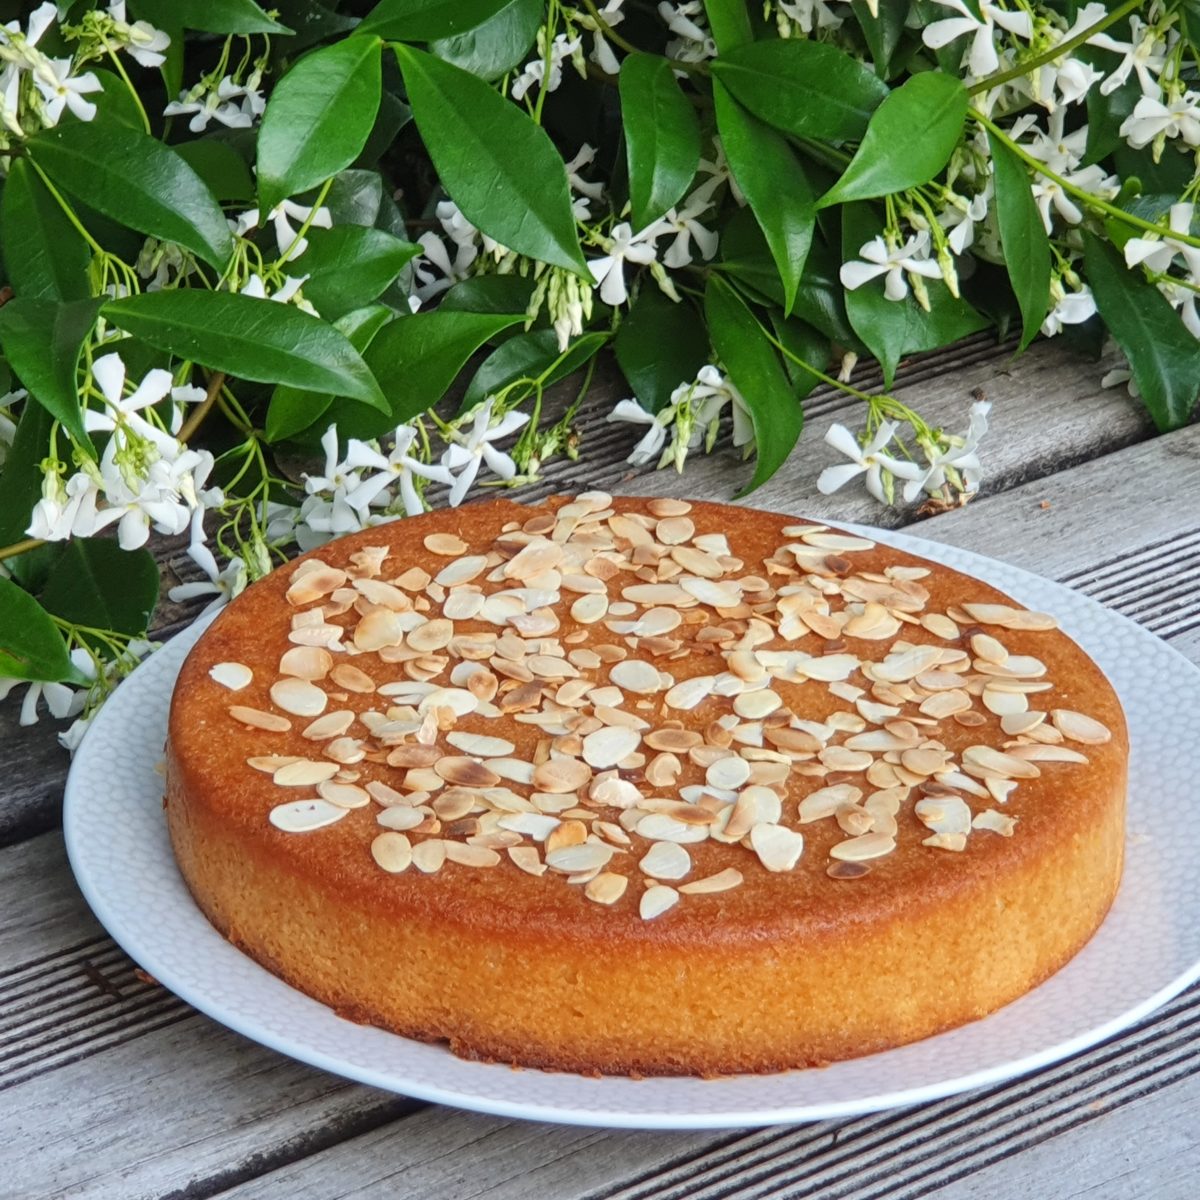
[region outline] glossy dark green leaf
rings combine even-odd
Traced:
[[[784,356],[783,365],[796,397],[803,400],[821,381],[815,374],[793,360],[797,359],[818,371],[827,373],[831,355],[831,344],[829,338],[806,322],[795,317],[785,318],[780,312],[771,313],[771,322],[776,338],[794,358]]]
[[[866,65],[830,44],[801,38],[759,41],[746,44],[712,61],[712,72],[745,108],[772,127],[793,135],[838,141],[857,140],[863,136],[873,112],[888,95],[888,88]],[[622,87],[627,66],[622,67]]]
[[[820,207],[881,196],[929,182],[945,167],[961,136],[968,106],[967,91],[958,77],[932,71],[913,76],[888,96],[874,113],[858,150],[838,182],[819,201]]]
[[[28,161],[18,158],[12,160],[0,207],[0,235],[9,281],[18,296],[25,299],[76,300],[87,298],[90,293],[88,274],[91,252],[80,233],[74,228]]]
[[[157,561],[148,550],[123,551],[114,540],[95,538],[73,538],[52,567],[40,593],[41,603],[50,613],[73,624],[104,630],[111,630],[133,637],[145,635],[158,600],[160,577]]]
[[[682,197],[695,176],[700,154],[700,131],[694,109],[682,93],[669,61],[659,56],[637,53],[625,57],[618,80],[627,156],[633,228],[641,230],[659,218]]]
[[[348,166],[358,157],[371,133],[379,107],[381,91],[381,42],[376,38],[354,36],[312,52],[298,61],[276,85],[264,112],[258,138],[258,185],[261,210],[268,211],[282,200],[316,186]]]
[[[308,277],[303,286],[303,295],[326,320],[332,321],[376,298],[394,281],[404,265],[420,252],[420,247],[396,238],[382,230],[354,225],[336,225],[328,230],[314,229],[308,233],[309,246],[303,258],[303,270]]]
[[[783,369],[778,355],[748,306],[720,276],[714,275],[709,279],[705,294],[705,314],[715,355],[744,399],[753,423],[756,446],[756,465],[751,483],[739,492],[739,496],[755,490],[773,476],[790,454],[803,428],[803,409]]]
[[[83,445],[91,448],[91,441],[83,426],[76,371],[83,345],[94,326],[102,300],[84,300],[59,302],[18,298],[0,307],[0,344],[9,363],[31,395]]]
[[[738,47],[748,43],[754,38],[746,0],[704,0],[704,6],[710,29],[720,55],[724,55]]]
[[[335,401],[332,395],[279,384],[273,391],[267,411],[265,430],[267,441],[273,443],[293,437],[314,425]],[[346,314],[335,322],[335,327],[346,336],[357,351],[362,355],[381,328],[395,317],[395,313],[385,305],[377,304],[362,307]]]
[[[252,176],[246,162],[228,142],[214,138],[204,138],[182,143],[175,147],[176,152],[188,163],[218,200],[246,204],[253,203],[255,190]]]
[[[116,121],[144,133],[145,124],[139,107],[125,82],[117,74],[102,68],[93,68],[92,72],[101,84],[102,91],[90,97],[97,106],[99,116],[106,122]]]
[[[177,0],[132,0],[130,7],[136,15],[159,27],[168,21],[197,31],[220,34],[286,34],[292,31],[267,14],[254,0],[195,0],[191,3],[182,4]]]
[[[235,294],[189,290],[155,292],[108,302],[103,311],[107,320],[153,346],[234,377],[262,383],[280,383],[310,390],[345,396],[385,410],[386,402],[373,375],[351,343],[336,328],[287,304]]]
[[[1200,387],[1200,344],[1155,286],[1147,281],[1140,270],[1129,270],[1120,254],[1090,233],[1084,233],[1084,260],[1088,279],[1102,319],[1127,358],[1143,402],[1161,433],[1186,425],[1195,410]]]
[[[526,113],[475,76],[429,54],[401,45],[396,48],[415,119],[443,186],[470,222],[515,252],[585,274],[587,270],[578,242],[564,164],[548,135]]]
[[[27,399],[21,410],[15,434],[0,472],[0,545],[9,545],[25,538],[32,511],[41,495],[42,475],[40,465],[46,454],[54,417],[41,405]]]
[[[714,80],[713,89],[718,129],[733,176],[745,196],[763,232],[782,281],[785,312],[791,309],[811,244],[815,221],[812,190],[795,154],[783,137],[743,109],[719,80]]]
[[[78,674],[70,661],[63,638],[47,613],[32,596],[10,580],[0,576],[0,677],[50,682],[78,680]]]
[[[384,38],[406,41],[428,41],[455,36],[477,27],[489,20],[508,5],[509,0],[380,0],[359,26],[360,32],[369,32]]]
[[[986,326],[988,321],[963,301],[954,299],[939,280],[925,280],[931,309],[927,313],[910,295],[901,301],[889,301],[884,294],[884,281],[880,277],[845,293],[845,306],[851,324],[868,349],[880,362],[886,386],[890,388],[900,359],[906,354],[948,345]],[[882,222],[865,203],[843,206],[843,255],[847,261],[858,258],[861,247],[882,232]]]
[[[445,312],[454,311],[499,314],[508,314],[527,311],[536,281],[527,276],[509,275],[484,275],[467,279],[453,285],[442,295],[437,311]]]
[[[989,134],[989,141],[994,168],[995,195],[1001,246],[1008,274],[1022,314],[1022,336],[1020,348],[1024,349],[1037,334],[1050,306],[1051,249],[1041,216],[1032,195],[1031,182],[1024,165],[1009,148]]]
[[[491,82],[526,61],[537,34],[544,10],[543,0],[507,0],[504,6],[491,17],[474,28],[457,35],[432,41],[429,48],[438,57]]]
[[[644,286],[620,326],[614,344],[616,357],[625,377],[642,407],[655,414],[669,402],[671,393],[682,384],[690,383],[708,360],[708,350],[701,323],[695,310],[689,302],[674,303],[653,286]]]
[[[867,43],[877,75],[883,79],[890,79],[896,72],[893,59],[903,35],[910,8],[910,0],[876,0],[874,13],[866,0],[852,0],[852,10]]]
[[[542,386],[547,387],[572,374],[590,361],[610,339],[606,332],[586,333],[572,341],[566,352],[559,351],[556,333],[550,329],[540,329],[518,334],[497,347],[480,366],[467,389],[460,407],[461,412],[468,411],[492,394],[522,378],[542,378]]]
[[[141,132],[116,123],[103,123],[98,119],[90,123],[67,122],[37,134],[26,143],[29,154],[57,185],[124,226],[157,238],[178,243],[215,267],[222,267],[233,250],[226,219],[211,192],[194,170],[171,148]]]

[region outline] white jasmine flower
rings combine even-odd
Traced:
[[[584,180],[579,173],[583,168],[592,164],[595,158],[596,151],[590,144],[584,143],[574,158],[565,164],[568,181],[571,191],[592,200],[598,200],[603,196],[604,183]]]
[[[26,726],[36,724],[39,718],[37,710],[39,702],[44,700],[50,715],[57,719],[64,719],[80,712],[86,700],[87,689],[78,689],[65,683],[11,679],[0,679],[0,700],[5,699],[16,686],[29,685],[19,715],[19,725]],[[95,678],[95,667],[90,654],[78,648],[70,652],[71,663],[88,678]]]
[[[1107,96],[1122,85],[1132,72],[1136,73],[1144,96],[1157,97],[1160,93],[1159,76],[1165,67],[1167,46],[1153,27],[1147,25],[1137,14],[1130,16],[1130,41],[1117,41],[1104,31],[1088,38],[1088,44],[1122,54],[1122,60],[1101,86],[1101,92]]]
[[[579,9],[573,18],[576,25],[593,32],[592,50],[588,56],[607,75],[614,76],[619,73],[620,64],[601,29],[600,23],[589,13]],[[606,0],[603,6],[598,6],[598,16],[608,28],[615,28],[623,21],[625,15],[622,10],[624,0]]]
[[[939,215],[939,222],[947,233],[947,242],[954,253],[960,255],[974,243],[975,226],[986,218],[988,210],[988,202],[991,189],[990,184],[988,192],[979,194],[971,198],[964,210],[952,205]]]
[[[297,229],[290,223],[294,220],[302,225],[307,221],[311,227],[328,229],[332,227],[332,215],[327,207],[312,208],[285,198],[267,214],[267,219],[273,226],[281,262],[292,260],[301,256],[308,247],[307,237],[296,241]],[[234,231],[240,236],[244,236],[258,227],[258,209],[253,209],[239,215],[232,224]]]
[[[563,61],[573,55],[579,50],[582,40],[578,38],[570,39],[563,33],[556,36],[550,50],[550,69],[549,78],[545,79],[546,63],[544,48],[544,32],[539,30],[537,41],[538,55],[527,63],[510,87],[510,94],[514,100],[521,101],[532,87],[543,87],[550,93],[561,85]]]
[[[183,602],[205,595],[213,595],[214,599],[202,610],[200,616],[224,606],[247,586],[248,574],[245,564],[238,555],[231,558],[225,568],[219,568],[215,558],[209,548],[201,543],[192,543],[187,553],[206,575],[207,580],[184,583],[171,588],[168,593],[170,599],[175,602]]]
[[[110,353],[93,362],[92,376],[108,404],[105,412],[87,408],[84,413],[84,427],[89,432],[106,432],[114,434],[122,449],[132,436],[151,442],[163,456],[173,457],[179,448],[174,438],[142,416],[140,411],[163,401],[172,392],[172,376],[163,369],[151,369],[131,395],[125,398],[126,367],[118,353]]]
[[[701,61],[715,57],[717,52],[716,45],[709,31],[700,22],[704,14],[703,0],[690,0],[684,3],[672,4],[662,0],[658,6],[658,12],[672,33],[676,34],[676,39],[667,44],[666,51],[668,57],[684,61]]]
[[[897,426],[894,422],[884,421],[879,426],[874,436],[864,445],[844,426],[839,423],[832,424],[824,437],[825,442],[850,459],[850,463],[826,467],[818,477],[817,488],[823,494],[831,494],[859,475],[865,474],[867,491],[880,503],[888,503],[884,487],[884,476],[893,460],[881,452],[892,442]]]
[[[790,23],[794,21],[805,34],[810,34],[819,29],[838,29],[843,23],[843,18],[832,10],[824,0],[779,0],[778,13]],[[787,30],[782,36],[791,36],[790,30],[781,19],[780,25]],[[868,1],[877,4],[877,0]]]
[[[187,128],[194,133],[203,132],[212,119],[229,128],[247,128],[253,124],[252,118],[235,101],[244,96],[244,89],[227,76],[221,79],[214,88],[204,82],[189,91],[181,94],[179,100],[168,103],[164,110],[164,117],[192,115]]]
[[[96,105],[84,99],[85,95],[103,91],[102,85],[94,73],[89,72],[79,75],[71,75],[71,59],[44,59],[42,64],[33,71],[34,84],[44,99],[43,121],[48,127],[57,125],[66,107],[81,121],[89,122],[96,116]]]
[[[654,241],[663,231],[661,223],[655,223],[635,234],[627,221],[615,225],[604,244],[607,254],[588,263],[589,270],[598,288],[601,299],[607,304],[614,307],[625,302],[628,296],[624,275],[624,265],[627,261],[641,266],[656,261]]]
[[[982,20],[974,17],[963,0],[934,0],[939,6],[951,8],[963,15],[933,22],[925,27],[922,35],[925,45],[934,49],[942,48],[961,36],[972,33],[973,39],[968,54],[969,75],[977,78],[991,74],[999,68],[999,61],[995,43],[996,27],[1028,40],[1033,34],[1032,17],[1025,11],[1006,11],[985,0],[980,0],[979,7]]]
[[[987,416],[991,407],[990,402],[980,401],[973,404],[970,411],[968,430],[965,436],[946,438],[943,444],[935,446],[925,441],[920,441],[927,460],[927,466],[923,467],[915,463],[889,460],[887,466],[893,475],[906,480],[903,495],[905,502],[910,503],[923,491],[935,496],[950,482],[958,489],[969,494],[977,491],[983,473],[978,454],[979,443],[988,430]]]
[[[700,224],[698,218],[712,206],[707,196],[694,193],[679,210],[673,209],[667,212],[658,224],[659,234],[675,233],[675,237],[663,256],[663,265],[674,270],[692,262],[691,246],[693,239],[704,260],[711,260],[718,250],[718,234]]]
[[[1052,233],[1051,207],[1064,221],[1072,225],[1079,224],[1083,217],[1082,210],[1069,193],[1055,180],[1039,176],[1032,183],[1032,192],[1047,233]],[[1115,177],[1106,175],[1101,167],[1093,165],[1065,176],[1066,182],[1094,195],[1109,197],[1115,195],[1118,185]]]
[[[481,466],[485,461],[494,474],[505,480],[512,479],[517,473],[516,465],[510,456],[491,444],[514,433],[529,421],[528,414],[514,411],[507,413],[493,426],[492,421],[495,400],[493,396],[477,408],[469,432],[465,436],[457,429],[443,459],[443,465],[457,472],[448,500],[450,507],[457,507],[465,497]]]
[[[310,275],[297,276],[283,275],[283,284],[272,292],[268,292],[264,281],[258,273],[252,273],[246,283],[240,290],[240,294],[260,299],[268,299],[280,303],[294,303],[296,307],[314,316],[320,315],[311,303],[298,294]]]
[[[43,476],[41,499],[35,504],[27,532],[29,536],[45,541],[66,540],[74,536],[89,537],[96,531],[99,486],[89,475],[81,472],[73,475],[64,483],[56,471],[46,471]]]
[[[854,290],[873,279],[885,274],[885,297],[893,301],[901,301],[909,294],[905,273],[929,278],[941,278],[941,271],[937,263],[928,258],[929,234],[922,231],[898,247],[889,245],[881,235],[861,247],[859,253],[863,261],[852,261],[843,265],[840,271],[840,280],[847,289]]]
[[[1167,104],[1146,95],[1140,98],[1131,113],[1120,126],[1120,133],[1134,149],[1142,149],[1160,136],[1170,139],[1181,137],[1190,146],[1200,146],[1200,93],[1190,91]]]
[[[148,540],[150,529],[169,535],[180,535],[188,529],[196,502],[191,472],[203,463],[206,452],[185,451],[173,462],[162,458],[150,465],[144,477],[132,479],[118,466],[112,453],[115,440],[108,446],[100,464],[102,484],[106,506],[97,514],[96,531],[116,522],[120,547],[126,550],[139,548]]]
[[[19,96],[22,77],[21,71],[16,64],[12,62],[0,74],[0,122],[10,133],[22,139],[25,135],[19,120]]]
[[[1158,285],[1159,290],[1168,301],[1179,313],[1184,325],[1196,338],[1200,339],[1200,314],[1197,310],[1197,293],[1191,289],[1166,281],[1161,281]]]
[[[171,39],[166,33],[155,28],[144,20],[137,20],[131,24],[126,21],[126,0],[113,0],[109,5],[109,14],[115,23],[115,34],[121,39],[131,56],[142,66],[152,68],[160,67],[166,59],[163,53],[169,46]]]
[[[1170,269],[1177,254],[1183,256],[1186,264],[1189,278],[1193,283],[1200,283],[1200,249],[1169,237],[1138,237],[1129,239],[1124,245],[1124,253],[1127,265],[1131,268],[1140,264],[1157,273],[1165,273]],[[1195,204],[1186,202],[1172,204],[1169,213],[1169,229],[1173,234],[1190,234]]]
[[[419,237],[418,242],[423,248],[423,255],[415,261],[413,269],[416,297],[422,304],[459,281],[470,277],[470,268],[478,256],[478,246],[473,242],[455,244],[455,253],[452,259],[444,242],[435,233],[427,232]],[[440,277],[430,272],[429,266],[440,272]]]
[[[346,466],[364,470],[373,469],[375,473],[368,475],[347,495],[347,503],[364,513],[371,504],[386,496],[387,490],[397,483],[407,516],[421,515],[426,509],[414,483],[414,476],[452,486],[454,480],[448,466],[425,463],[409,454],[418,433],[412,425],[400,425],[392,435],[394,446],[386,457],[377,447],[356,439],[349,441],[346,460]]]
[[[66,730],[58,734],[58,743],[73,756],[82,743],[85,734],[91,726],[94,716],[82,716],[75,719]]]
[[[26,65],[32,65],[36,58],[28,53],[26,47],[35,47],[46,31],[57,19],[57,7],[53,0],[46,0],[29,15],[27,28],[23,34],[18,21],[11,21],[0,28],[0,44],[11,44]]]
[[[626,459],[628,463],[637,466],[643,466],[659,456],[665,443],[667,421],[662,419],[664,414],[652,414],[633,399],[624,399],[617,404],[607,418],[608,422],[620,421],[648,427],[646,432]]]
[[[1056,280],[1051,287],[1051,293],[1055,300],[1055,304],[1046,317],[1040,331],[1047,337],[1058,335],[1065,325],[1082,324],[1096,313],[1097,309],[1095,301],[1090,289],[1083,284],[1077,292],[1066,292],[1062,287],[1061,282]]]

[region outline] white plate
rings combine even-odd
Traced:
[[[161,811],[162,781],[154,769],[163,746],[169,697],[182,660],[200,633],[202,622],[177,637],[136,671],[108,702],[78,752],[67,783],[64,825],[69,856],[81,889],[101,922],[134,960],[184,1000],[233,1030],[297,1059],[361,1082],[432,1101],[495,1114],[575,1124],[645,1128],[720,1128],[834,1118],[932,1099],[1004,1080],[1064,1058],[1125,1029],[1200,977],[1200,845],[1196,821],[1186,818],[1200,777],[1200,740],[1195,737],[1195,715],[1200,709],[1200,670],[1152,635],[1086,597],[1009,565],[907,536],[868,530],[870,536],[982,578],[1033,608],[1051,611],[1106,672],[1124,703],[1131,734],[1129,833],[1124,882],[1110,915],[1086,949],[1043,986],[983,1021],[903,1048],[818,1069],[705,1081],[692,1078],[599,1079],[463,1061],[444,1050],[349,1022],[288,986],[224,941],[194,905],[176,868]]]

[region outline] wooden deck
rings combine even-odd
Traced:
[[[1027,1078],[939,1102],[850,1120],[742,1132],[648,1133],[555,1127],[469,1114],[366,1088],[297,1064],[216,1025],[140,974],[91,917],[68,870],[57,824],[67,762],[48,723],[17,732],[15,704],[0,705],[0,1093],[0,1198],[320,1200],[385,1197],[389,1200],[742,1200],[782,1196],[845,1200],[1050,1200],[1166,1200],[1196,1196],[1200,1177],[1200,985],[1121,1037]],[[920,521],[919,535],[1001,558],[1074,586],[1136,620],[1200,663],[1200,426],[1158,438],[1123,389],[1099,389],[1104,366],[1069,360],[1059,346],[1038,345],[1021,358],[982,334],[954,348],[913,360],[902,371],[897,391],[932,420],[960,429],[976,388],[993,400],[992,429],[984,443],[985,490],[969,507]],[[554,465],[534,493],[599,487],[630,493],[728,498],[744,477],[728,449],[692,463],[685,475],[633,473],[622,461],[634,439],[629,427],[604,424],[608,403],[596,401],[584,422],[585,462]],[[831,421],[857,422],[856,402],[824,390],[807,401],[808,429],[792,458],[752,504],[836,520],[905,523],[853,490],[821,498],[814,481],[831,454],[820,439]],[[163,636],[185,623],[189,613],[168,605],[159,616]],[[170,546],[163,551],[172,568],[186,574],[188,560]]]

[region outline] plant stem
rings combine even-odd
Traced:
[[[104,39],[103,44],[114,67],[124,83],[140,114],[147,135],[152,135],[152,128],[148,115],[138,92],[114,49]]]
[[[194,409],[180,430],[176,440],[182,443],[186,443],[205,419],[211,410],[225,381],[226,377],[223,372],[216,372],[209,379],[204,400]]]
[[[33,157],[26,155],[27,159],[70,222],[96,254],[103,256],[106,252],[83,225],[71,207]]]
[[[981,80],[969,89],[969,95],[975,96],[1013,79],[1028,75],[1042,67],[1059,59],[1098,33],[1114,24],[1126,16],[1144,7],[1143,0],[1127,0],[1123,5],[1109,13],[1099,21],[1037,56]]]
[[[1055,183],[1067,193],[1086,205],[1132,227],[1161,236],[1169,232],[1172,240],[1200,248],[1200,238],[1188,234],[1171,232],[1160,225],[1136,216],[1078,187],[1053,171],[1006,134],[993,122],[977,110],[969,109],[969,115],[1036,172]]]
[[[28,538],[5,547],[0,548],[0,560],[17,556],[45,544],[41,539],[33,538]]]
[[[333,182],[333,177],[329,177],[322,186],[311,207],[308,215],[284,252],[278,259],[278,265],[283,266],[288,262],[293,252],[306,235],[312,224],[314,218],[327,197]]]
[[[583,0],[583,4],[596,24],[598,32],[603,34],[605,38],[628,53],[649,53],[640,49],[615,31],[598,10],[593,0]],[[693,63],[681,60],[668,59],[673,69],[677,69],[694,74],[709,74],[708,70],[704,63]]]

